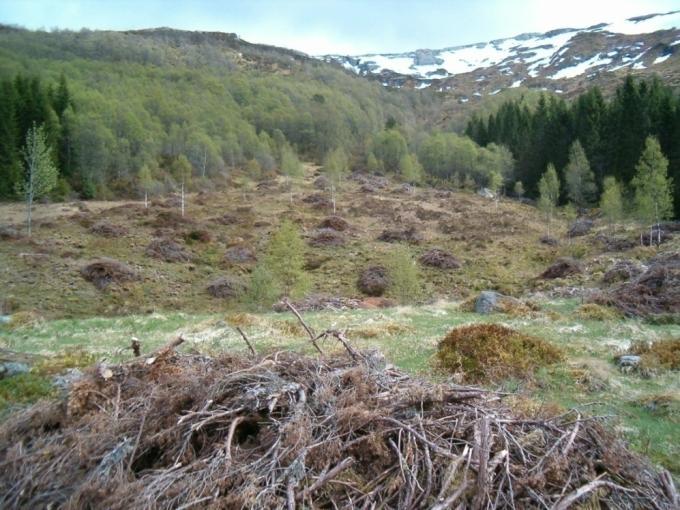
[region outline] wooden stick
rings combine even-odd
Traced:
[[[310,337],[312,343],[316,349],[319,353],[319,354],[323,355],[322,351],[316,342],[316,336],[313,331],[304,321],[299,313],[289,301],[285,298],[284,303],[291,311],[297,318],[298,320],[307,332]]]
[[[333,478],[341,472],[353,465],[355,461],[352,457],[347,457],[323,475],[318,478],[310,487],[303,492],[297,494],[296,497],[298,500],[311,494],[325,484],[329,480]]]
[[[235,328],[240,334],[244,340],[247,345],[253,356],[257,356],[257,354],[254,348],[250,342],[246,335],[240,327],[236,326]]]
[[[571,508],[572,504],[590,492],[598,488],[603,486],[628,492],[632,491],[611,482],[596,479],[572,492],[555,504],[552,508],[552,510],[566,510]]]
[[[136,338],[133,337],[131,341],[131,348],[135,357],[137,357],[141,356],[141,345],[140,341]]]

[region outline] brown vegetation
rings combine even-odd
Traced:
[[[104,237],[114,238],[123,236],[128,234],[128,229],[123,226],[110,223],[104,220],[102,220],[93,224],[89,229],[91,233]]]
[[[237,278],[232,276],[222,276],[212,281],[208,284],[206,289],[209,294],[215,298],[228,299],[235,298],[241,295],[245,289],[245,285],[244,282]]]
[[[382,232],[378,238],[379,241],[390,242],[390,243],[395,242],[403,241],[415,244],[419,243],[423,240],[423,236],[420,232],[419,233],[414,225],[404,230],[397,230],[387,229]]]
[[[632,345],[630,349],[630,354],[641,356],[640,368],[648,369],[680,370],[680,338],[672,339],[662,340],[651,342],[638,342]]]
[[[330,228],[323,228],[313,232],[309,240],[309,244],[313,246],[341,246],[345,244],[345,238],[342,233]]]
[[[185,250],[184,247],[172,240],[164,238],[158,238],[160,239],[155,239],[146,247],[146,254],[151,257],[163,260],[167,262],[185,262],[193,260],[193,255]]]
[[[372,266],[363,270],[360,275],[357,284],[360,291],[369,296],[378,297],[384,293],[389,285],[389,278],[387,269],[382,266]]]
[[[452,329],[439,343],[436,355],[438,367],[452,373],[459,373],[466,382],[497,382],[512,377],[523,379],[530,378],[536,368],[559,361],[564,357],[559,349],[542,339],[524,334],[499,324],[476,324]]]
[[[563,278],[571,275],[583,273],[581,266],[576,260],[564,257],[558,260],[544,271],[539,277],[543,279],[550,279]]]
[[[334,215],[326,218],[319,224],[319,228],[326,229],[332,229],[340,232],[344,232],[350,229],[350,226],[348,222],[340,216]]]
[[[444,269],[457,269],[461,267],[460,261],[450,253],[438,248],[434,248],[424,253],[419,259],[420,263],[426,266]]]
[[[80,273],[86,280],[91,282],[94,286],[101,290],[113,283],[117,283],[136,280],[138,276],[134,270],[125,264],[116,260],[109,258],[100,258],[90,262],[81,268]]]

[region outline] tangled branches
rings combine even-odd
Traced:
[[[378,354],[347,349],[341,354],[315,358],[287,352],[215,358],[178,354],[168,347],[148,359],[137,358],[125,364],[93,370],[72,387],[66,400],[40,403],[9,419],[0,428],[0,506],[7,508],[65,507],[70,508],[466,508],[565,508],[587,498],[609,508],[673,508],[678,498],[669,475],[657,473],[618,442],[596,420],[571,412],[548,419],[519,419],[507,409],[499,395],[475,388],[433,383],[411,377],[386,365]]]

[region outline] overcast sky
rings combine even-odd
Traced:
[[[0,22],[19,25],[30,29],[81,28],[118,30],[164,26],[190,30],[211,30],[237,33],[248,41],[278,45],[314,54],[342,53],[349,54],[401,52],[422,48],[437,48],[480,42],[511,36],[526,32],[541,32],[564,27],[577,28],[639,15],[680,9],[680,0],[566,0],[449,0],[316,0],[220,0],[0,0]]]

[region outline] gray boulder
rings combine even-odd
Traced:
[[[28,373],[30,369],[29,365],[25,363],[12,361],[6,361],[0,363],[0,379],[8,378],[25,373]]]
[[[618,358],[618,363],[619,367],[624,368],[636,368],[640,365],[641,357],[636,355],[623,355]]]
[[[500,296],[497,292],[491,291],[482,291],[475,301],[475,305],[474,309],[476,313],[483,314],[487,314],[495,312],[497,308],[498,302]]]
[[[587,218],[579,218],[572,224],[568,232],[568,237],[576,237],[583,236],[589,233],[592,229],[594,225],[593,221]]]

